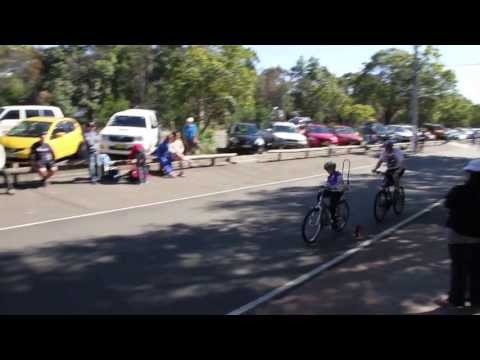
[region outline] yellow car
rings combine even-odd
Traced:
[[[53,149],[55,160],[59,160],[65,158],[75,155],[79,155],[82,151],[84,144],[84,139],[82,130],[80,125],[76,120],[69,118],[33,117],[23,121],[18,125],[13,128],[5,135],[0,137],[0,142],[5,148],[7,158],[24,160],[29,159],[32,145],[38,141],[41,133],[47,131],[46,141]]]

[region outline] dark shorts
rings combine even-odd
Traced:
[[[38,171],[39,169],[46,168],[47,170],[51,170],[56,167],[56,165],[54,161],[51,161],[47,162],[37,162],[35,166],[36,170]]]
[[[387,185],[389,186],[393,186],[394,184],[394,180],[393,176],[398,170],[399,172],[399,177],[400,179],[403,175],[405,171],[405,168],[400,169],[396,168],[398,169],[390,169],[386,171],[385,175],[387,179]]]

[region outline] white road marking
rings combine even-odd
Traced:
[[[127,211],[142,208],[157,206],[188,200],[214,196],[229,193],[276,185],[312,179],[326,176],[323,174],[314,175],[290,179],[260,184],[247,186],[231,189],[201,194],[185,197],[149,203],[114,209],[99,211],[77,215],[46,220],[4,227],[0,227],[0,231],[4,231],[17,229],[52,223],[78,219],[114,213]],[[350,170],[355,170],[372,167],[372,165],[365,165],[353,168]]]
[[[407,224],[411,222],[443,203],[443,199],[434,203],[390,228],[373,237],[372,239],[364,241],[357,246],[348,250],[339,256],[294,279],[256,299],[227,314],[228,315],[241,315],[278,296],[310,280],[319,274],[327,270],[355,254],[364,248],[391,234]]]

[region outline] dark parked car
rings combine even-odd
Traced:
[[[242,153],[240,152],[260,153],[271,146],[271,141],[269,141],[270,136],[266,132],[259,129],[255,123],[236,123],[231,126],[228,132],[228,140],[227,147],[229,151],[237,152]]]
[[[383,125],[377,122],[368,122],[358,128],[363,137],[365,142],[368,144],[373,144],[383,142],[389,139],[389,134],[388,136],[387,129]]]

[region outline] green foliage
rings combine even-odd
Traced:
[[[480,105],[473,105],[471,108],[471,115],[470,122],[470,126],[476,128],[480,128]]]
[[[215,130],[211,128],[207,128],[204,132],[200,133],[199,139],[200,143],[199,147],[200,153],[205,154],[211,154],[216,152],[215,134]]]
[[[449,127],[464,127],[470,125],[472,116],[472,103],[461,95],[453,94],[445,97],[436,104],[432,119],[436,122],[441,123]]]
[[[141,107],[156,110],[163,128],[182,128],[187,117],[193,116],[199,124],[203,151],[214,151],[214,138],[212,129],[226,127],[235,121],[256,121],[260,126],[272,121],[274,108],[279,108],[289,118],[297,114],[330,123],[355,125],[368,119],[376,118],[385,122],[409,122],[413,60],[412,53],[397,49],[385,49],[374,54],[359,73],[349,73],[337,78],[315,58],[305,59],[301,57],[290,70],[276,67],[265,69],[258,74],[255,68],[257,57],[252,50],[240,45],[69,45],[40,49],[29,46],[4,46],[0,47],[0,104],[50,104],[60,106],[67,116],[75,116],[80,110],[86,112],[86,119],[97,119],[102,125],[115,112],[131,107]],[[431,46],[422,46],[419,55],[418,89],[420,122],[439,122],[451,126],[480,126],[480,105],[475,105],[457,93],[455,75],[442,64],[439,51]]]
[[[96,119],[99,125],[105,125],[108,121],[111,116],[115,113],[129,108],[130,104],[128,100],[122,98],[118,99],[114,99],[111,95],[110,97],[106,98],[98,110],[96,114]]]

